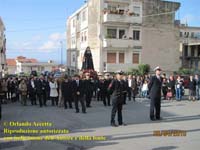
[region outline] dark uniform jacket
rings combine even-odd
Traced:
[[[72,85],[72,81],[64,82],[66,81],[62,82],[61,87],[63,97],[68,98],[68,97],[72,97],[72,91],[73,93]]]
[[[108,90],[112,95],[113,102],[115,100],[119,102],[122,102],[123,104],[123,97],[125,92],[126,94],[127,87],[125,81],[123,80],[120,81],[115,79],[116,80],[113,80],[109,86]]]
[[[84,88],[84,81],[83,80],[79,80],[79,84],[78,86],[75,79],[73,82],[72,80],[72,90],[74,95],[77,96],[84,96],[84,92],[85,94],[84,90],[85,86]],[[80,95],[77,95],[77,92],[80,92]]]
[[[151,100],[152,99],[157,98],[161,98],[161,92],[162,84],[162,80],[161,76],[159,80],[156,76],[152,76],[150,80],[150,82],[148,86],[150,95]]]
[[[45,80],[41,81],[42,80],[37,80],[36,83],[35,87],[36,85],[36,93],[39,94],[44,94],[46,92],[47,82]]]

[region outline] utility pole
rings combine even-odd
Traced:
[[[63,63],[63,43],[64,42],[60,41],[61,49],[60,56],[61,54],[60,58],[61,56],[61,66]]]

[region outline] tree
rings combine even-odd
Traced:
[[[176,74],[183,75],[189,75],[194,73],[194,70],[190,69],[182,68],[181,67],[177,73],[176,71]]]
[[[150,71],[150,66],[147,64],[140,64],[138,67],[139,74],[142,75],[148,74]]]

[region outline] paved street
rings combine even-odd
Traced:
[[[17,103],[13,104],[3,105],[3,119],[1,122],[0,149],[5,150],[56,150],[82,150],[86,149],[95,150],[131,150],[135,149],[142,150],[171,150],[175,149],[186,150],[190,149],[195,150],[199,149],[200,143],[200,102],[194,102],[184,101],[180,102],[172,101],[174,102],[164,101],[162,105],[162,114],[163,120],[154,122],[149,121],[149,100],[137,99],[137,103],[131,102],[124,106],[123,116],[124,114],[124,121],[129,125],[116,128],[110,127],[110,115],[111,107],[104,107],[101,102],[93,102],[93,107],[87,110],[87,114],[77,114],[72,110],[63,110],[65,109],[50,106],[41,108],[37,106],[28,106],[24,107]],[[71,132],[65,136],[105,136],[107,140],[101,141],[23,141],[3,141],[3,128],[5,128],[2,123],[12,121],[17,121],[22,122],[26,121],[33,122],[49,122],[53,123],[53,127],[48,127],[48,129],[54,128],[59,129],[67,129]],[[157,137],[153,136],[153,132],[157,130],[185,130],[188,134],[183,137]]]

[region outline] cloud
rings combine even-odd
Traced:
[[[32,38],[33,41],[38,41],[42,40],[42,36],[41,35],[37,35],[33,37]]]
[[[44,42],[39,48],[40,52],[42,49],[42,51],[51,52],[59,49],[61,45],[60,46],[60,41],[63,41],[65,38],[66,33],[61,33],[55,32],[57,33],[53,33],[49,35],[48,40],[49,41]]]
[[[64,40],[65,38],[65,32],[64,34],[60,33],[54,33],[50,35],[49,38],[50,40],[55,41]]]
[[[58,48],[58,46],[59,46],[57,42],[53,41],[49,41],[45,42],[40,48],[39,46],[39,50],[50,50]]]

